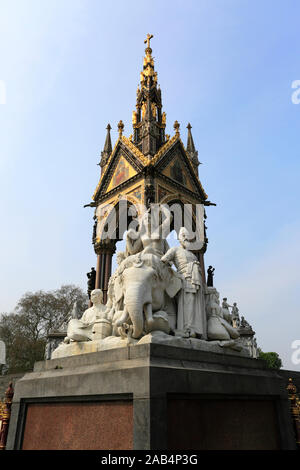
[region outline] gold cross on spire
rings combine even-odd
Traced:
[[[148,39],[144,40],[145,45],[147,42],[147,48],[150,48],[150,41],[153,37],[153,35],[150,35],[148,32],[147,37],[147,38]]]

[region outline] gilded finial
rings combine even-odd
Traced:
[[[121,137],[123,132],[124,126],[123,122],[121,119],[118,124],[119,137]]]
[[[153,35],[150,35],[148,32],[146,40],[144,40],[145,45],[147,42],[147,49],[151,49],[150,46],[150,41],[153,37]],[[152,50],[151,51],[152,53]]]
[[[180,133],[179,132],[180,125],[177,120],[174,122],[174,127],[173,125],[175,132],[176,136],[179,136]]]

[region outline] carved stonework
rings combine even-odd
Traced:
[[[179,344],[188,348],[210,350],[216,352],[228,351],[246,356],[254,357],[247,342],[241,341],[247,338],[233,324],[233,315],[230,311],[231,306],[224,297],[221,306],[219,292],[213,287],[207,287],[203,279],[203,266],[192,250],[193,238],[185,227],[179,229],[179,245],[170,248],[163,235],[170,224],[172,214],[163,203],[160,207],[162,217],[158,219],[160,237],[151,237],[152,215],[152,207],[140,216],[137,230],[129,229],[126,236],[126,250],[117,254],[117,267],[109,280],[108,269],[115,240],[104,240],[99,243],[101,272],[100,288],[96,287],[91,293],[91,306],[83,314],[81,318],[77,318],[73,315],[68,324],[64,341],[53,351],[54,339],[58,342],[61,338],[54,338],[47,351],[47,358],[50,354],[52,359],[69,355],[144,343],[153,339],[164,344]]]

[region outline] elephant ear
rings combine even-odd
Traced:
[[[174,271],[170,269],[171,272],[168,273],[170,273],[168,281],[166,284],[166,289],[165,289],[168,296],[172,298],[178,293],[182,286],[182,282],[181,280]]]
[[[122,278],[120,274],[119,276],[117,276],[114,282],[114,290],[115,300],[116,302],[120,301],[123,295],[122,280]]]

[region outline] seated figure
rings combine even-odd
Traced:
[[[106,319],[107,307],[103,303],[103,293],[101,289],[94,289],[91,293],[91,301],[93,305],[85,311],[80,319],[71,319],[68,325],[67,331],[67,335],[64,340],[65,343],[69,343],[71,341],[88,341],[93,339],[93,327],[96,321],[102,319]]]
[[[237,330],[229,323],[228,319],[224,319],[224,309],[220,305],[219,297],[219,293],[214,287],[208,286],[206,289],[206,309],[208,322],[207,325],[207,335],[209,340],[219,340],[223,341],[236,340],[240,336]]]

